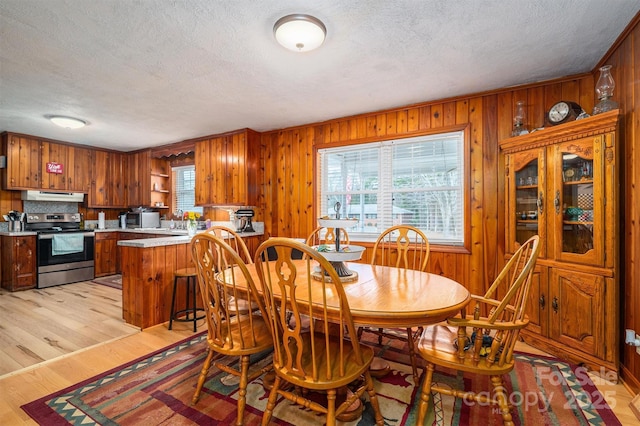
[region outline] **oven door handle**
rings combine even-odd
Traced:
[[[38,235],[38,239],[42,240],[46,240],[53,239],[53,236],[56,235],[60,235],[62,234],[58,234],[52,233],[54,234],[40,234]],[[83,233],[81,233],[79,234],[85,237],[93,237],[95,236],[95,232],[87,232]],[[77,235],[77,233],[73,234],[76,235]]]

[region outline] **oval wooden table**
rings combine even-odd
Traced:
[[[424,326],[442,321],[459,313],[471,300],[470,293],[464,286],[450,279],[436,274],[400,268],[356,263],[347,263],[347,267],[358,274],[358,280],[351,282],[343,283],[353,320],[356,326],[367,326],[387,328],[406,328]],[[391,368],[382,358],[375,358],[370,368],[373,372],[384,373]],[[343,417],[340,421],[351,421],[357,419],[363,408],[357,406]],[[249,264],[247,268],[256,285],[257,289],[261,292],[261,284],[254,264]],[[300,285],[296,294],[297,300],[308,301],[307,285]],[[327,294],[327,306],[338,306],[338,300],[331,294]],[[236,285],[241,288],[246,282],[242,274],[236,274]],[[318,294],[312,294],[313,300],[320,300],[320,286],[317,286]],[[224,274],[219,274],[218,281],[224,283]],[[278,290],[276,285],[273,293],[277,297]],[[293,262],[305,262],[303,259]],[[300,277],[302,281],[308,277]],[[225,274],[231,273],[230,269]]]
[[[403,328],[430,325],[444,320],[459,313],[470,301],[470,293],[464,286],[450,279],[436,274],[400,268],[354,263],[347,263],[349,269],[358,273],[358,280],[343,284],[355,326],[366,325],[387,328]],[[247,267],[259,291],[261,290],[261,284],[253,263]],[[296,294],[297,299],[304,301],[308,300],[308,295],[303,294],[306,290],[306,285],[301,285]],[[327,294],[327,306],[337,306],[337,299]],[[238,286],[242,287],[244,278],[237,274],[236,281]],[[224,283],[224,278],[220,275],[217,280]],[[312,295],[315,300],[321,300],[317,295]],[[304,260],[298,260],[294,262],[304,262]],[[278,288],[274,288],[275,296]]]

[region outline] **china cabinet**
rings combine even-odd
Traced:
[[[511,254],[532,235],[539,234],[543,243],[534,276],[527,308],[531,323],[522,334],[528,343],[576,363],[601,371],[610,371],[617,375],[619,330],[618,201],[617,151],[616,144],[619,111],[617,110],[500,141],[500,146],[505,158],[506,253]]]

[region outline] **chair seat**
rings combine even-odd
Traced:
[[[174,272],[174,276],[177,277],[195,277],[197,276],[197,272],[195,268],[191,267],[189,268],[185,268],[179,269]]]
[[[227,304],[227,311],[231,314],[240,315],[249,313],[250,311],[254,311],[258,309],[259,305],[253,301],[251,304],[247,300],[238,298],[230,297]]]
[[[324,355],[316,357],[318,380],[314,382],[311,378],[302,377],[297,371],[291,371],[285,366],[281,366],[274,360],[274,371],[285,380],[294,385],[316,390],[329,389],[347,385],[357,379],[369,368],[374,356],[373,348],[360,344],[364,364],[358,364],[355,360],[353,348],[350,344],[344,344],[343,349],[345,354],[344,359],[345,372],[342,378],[337,377],[338,373],[333,371],[334,378],[326,379],[327,363],[326,353],[330,353],[331,358],[330,363],[337,368],[339,364],[337,360],[340,355],[340,339],[329,339],[329,349],[326,348],[326,340],[324,334],[316,333],[314,337],[315,353]],[[306,371],[313,371],[312,364],[313,360],[311,356],[311,333],[305,333],[301,335],[304,348],[302,356],[302,365]],[[292,352],[292,357],[295,358],[297,352],[295,346],[290,343],[289,348]]]
[[[227,328],[222,324],[220,332],[222,339],[209,340],[210,346],[217,352],[227,355],[241,355],[257,353],[273,347],[273,342],[270,330],[262,316],[254,314],[252,318],[253,323],[252,328],[249,324],[249,315],[235,316],[230,321],[234,323],[242,323],[246,326],[240,327],[232,327],[230,334]],[[246,342],[251,342],[255,338],[255,344],[249,344]],[[245,351],[239,348],[246,347]],[[240,342],[245,342],[244,346]]]
[[[427,361],[440,366],[463,371],[492,376],[505,374],[512,370],[515,361],[514,359],[501,365],[488,363],[485,357],[480,357],[478,361],[473,360],[473,350],[465,351],[465,359],[460,359],[454,342],[456,342],[458,337],[458,326],[451,326],[446,323],[440,323],[432,326],[425,327],[423,333],[420,337],[417,344],[417,350],[423,358]]]

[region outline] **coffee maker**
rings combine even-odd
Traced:
[[[237,231],[240,232],[255,232],[255,231],[252,225],[252,217],[254,217],[254,210],[250,209],[242,209],[235,211],[234,215],[236,219],[237,223]]]

